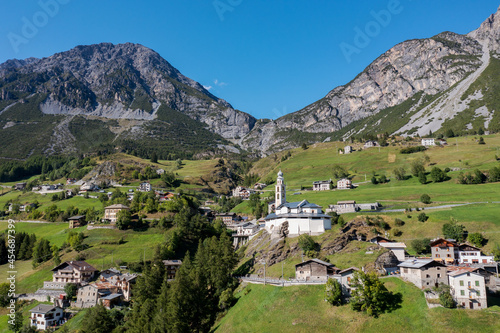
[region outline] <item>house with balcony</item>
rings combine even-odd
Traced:
[[[116,204],[109,206],[105,207],[105,209],[104,220],[108,221],[112,224],[116,224],[118,217],[118,213],[123,210],[127,210],[131,209],[129,207],[122,204]]]
[[[337,189],[352,189],[353,187],[352,181],[351,180],[347,178],[344,178],[337,181]]]
[[[177,272],[182,264],[182,261],[180,260],[163,260],[163,264],[165,265],[167,277],[167,280],[173,280],[175,277],[176,272]]]
[[[58,282],[62,284],[71,283],[80,284],[91,281],[97,271],[95,268],[84,261],[67,261],[59,265],[52,269],[53,275],[53,282]]]
[[[313,190],[316,191],[321,191],[330,190],[332,185],[333,184],[331,179],[329,180],[317,181],[313,182]]]
[[[458,260],[459,264],[463,264],[467,265],[472,264],[490,264],[494,263],[494,256],[484,256],[479,248],[466,244],[459,245]]]
[[[469,309],[483,309],[487,308],[487,300],[485,279],[481,274],[474,272],[472,268],[462,267],[458,269],[448,272],[450,292],[457,305],[458,306]]]
[[[458,262],[459,254],[459,247],[455,240],[451,239],[446,239],[440,238],[432,241],[430,245],[431,247],[432,259],[439,262],[450,265],[454,264]]]
[[[61,322],[63,318],[63,309],[57,306],[43,304],[39,304],[30,310],[30,325],[38,330],[45,330],[48,328],[58,326]]]

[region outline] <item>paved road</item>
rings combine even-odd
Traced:
[[[489,202],[471,202],[469,203],[457,204],[453,204],[437,206],[421,208],[421,210],[444,209],[447,208],[459,207],[462,206],[477,204],[484,204]],[[403,212],[406,210],[404,209],[382,209],[375,212],[385,212],[383,213],[392,212]]]

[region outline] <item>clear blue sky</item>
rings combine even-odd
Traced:
[[[208,87],[213,94],[227,100],[236,108],[260,118],[276,118],[284,114],[298,110],[319,99],[336,86],[347,83],[377,57],[396,44],[408,39],[430,37],[443,31],[466,33],[477,28],[488,16],[497,10],[499,2],[490,0],[475,1],[465,0],[446,1],[410,0],[359,1],[307,0],[162,0],[154,1],[40,0],[11,0],[0,3],[0,62],[13,58],[44,57],[82,45],[104,42],[120,43],[127,42],[139,43],[156,51],[184,74]],[[341,50],[341,45],[355,46],[356,28],[363,30],[368,27],[372,37],[351,54],[348,60]],[[371,14],[392,8],[391,16],[379,24]],[[60,8],[46,7],[51,15],[42,13],[42,3],[50,4],[56,1]],[[24,27],[36,23],[38,32]]]

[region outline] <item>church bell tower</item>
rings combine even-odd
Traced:
[[[286,203],[286,187],[284,183],[284,180],[282,171],[280,170],[278,173],[277,182],[275,188],[275,205],[276,209],[282,205]]]

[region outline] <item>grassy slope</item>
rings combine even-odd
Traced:
[[[122,231],[118,230],[108,230],[104,229],[87,231],[84,226],[75,230],[84,232],[85,236],[84,244],[88,244],[90,248],[84,251],[88,262],[93,265],[98,269],[115,266],[120,261],[128,262],[133,261],[141,261],[145,254],[146,260],[152,259],[155,246],[163,241],[164,237],[163,233],[156,229],[152,229],[142,232],[138,232],[131,230]],[[50,270],[54,267],[53,261],[51,260],[32,270],[31,261],[20,261],[16,262],[16,268],[18,272],[17,287],[19,292],[32,292],[43,286],[43,281],[50,280],[52,275]],[[45,237],[53,244],[60,246],[66,240],[68,231],[66,223],[35,224],[29,223],[16,223],[16,230],[19,232],[23,231],[36,234],[38,238]],[[77,254],[75,251],[65,251],[62,255],[62,260],[74,260]],[[0,280],[5,280],[6,276],[7,264],[0,266]],[[0,222],[0,232],[4,230],[7,226],[7,222]],[[124,244],[119,245],[118,242],[123,236]]]
[[[389,290],[403,293],[403,303],[401,308],[391,313],[381,315],[379,318],[373,318],[361,313],[353,312],[348,305],[340,307],[333,307],[324,302],[324,286],[296,286],[283,288],[270,286],[254,285],[247,286],[252,290],[245,296],[243,291],[238,294],[238,302],[215,327],[215,332],[372,332],[428,332],[432,330],[443,332],[494,332],[500,330],[500,308],[494,307],[480,311],[466,310],[428,309],[422,292],[417,288],[396,278],[383,279]]]

